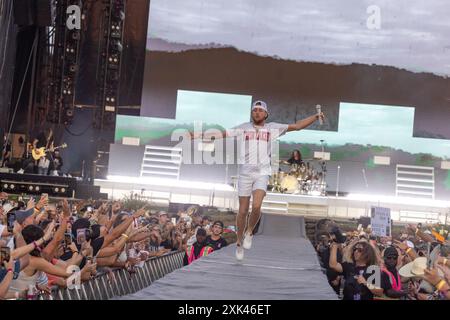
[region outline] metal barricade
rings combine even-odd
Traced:
[[[173,252],[163,256],[152,258],[145,262],[142,268],[136,267],[135,272],[130,274],[127,270],[123,269],[113,270],[113,277],[108,277],[108,274],[100,274],[95,278],[83,283],[79,289],[56,289],[52,290],[52,298],[56,300],[103,300],[115,297],[134,293],[150,285],[155,281],[183,266],[183,262],[184,252]],[[41,298],[47,300],[47,297]]]

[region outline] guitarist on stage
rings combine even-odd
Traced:
[[[48,165],[50,161],[46,156],[42,158],[38,161],[34,160],[30,153],[28,153],[27,158],[24,162],[23,168],[25,171],[25,173],[31,173],[31,174],[35,173],[42,174],[46,175],[48,171]],[[33,141],[32,146],[32,151],[43,147],[52,151],[53,145],[53,130],[50,128],[48,128],[43,131],[39,133]]]

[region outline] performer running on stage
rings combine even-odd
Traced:
[[[256,101],[252,106],[251,117],[252,121],[235,127],[223,134],[223,137],[238,137],[238,142],[242,142],[238,149],[240,149],[239,173],[238,182],[239,210],[236,220],[237,230],[237,242],[236,257],[238,261],[244,259],[244,249],[250,249],[252,245],[253,231],[261,216],[261,206],[266,193],[269,177],[272,173],[270,157],[271,159],[272,142],[287,132],[300,130],[309,126],[319,119],[324,119],[324,113],[316,114],[292,124],[281,124],[272,122],[266,123],[269,114],[266,103],[262,101]],[[253,196],[253,202],[251,212],[249,216],[249,205],[251,196]],[[191,137],[197,138],[196,134],[191,134]]]

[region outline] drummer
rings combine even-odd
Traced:
[[[290,164],[288,165],[295,165],[293,164],[299,165],[303,165],[304,163],[302,159],[302,156],[299,150],[297,150],[297,149],[293,151],[290,158],[286,161]]]

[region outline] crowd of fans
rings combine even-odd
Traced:
[[[374,235],[369,225],[366,229],[359,225],[357,230],[343,233],[334,221],[325,219],[318,222],[316,229],[316,248],[330,285],[343,300],[382,300],[389,299],[412,300],[450,300],[450,243],[448,239],[448,231],[441,226],[407,225],[401,233],[390,237],[381,237]]]
[[[181,210],[171,218],[166,211],[153,212],[146,206],[136,210],[124,210],[121,202],[102,201],[70,203],[66,200],[55,203],[50,203],[48,196],[44,193],[37,202],[33,197],[26,201],[9,199],[8,194],[0,192],[0,299],[36,299],[39,294],[51,294],[51,287],[64,288],[71,284],[74,265],[77,269],[78,280],[86,281],[101,273],[113,277],[112,269],[123,268],[132,273],[139,267],[143,266],[146,260],[176,251],[185,252],[184,263],[186,265],[227,245],[222,236],[224,225],[220,220],[212,222],[210,217],[202,216],[201,208],[193,206],[185,210]]]
[[[113,277],[112,269],[123,268],[132,273],[149,259],[175,251],[184,252],[184,265],[190,264],[196,260],[226,246],[228,242],[222,237],[224,226],[223,221],[214,221],[209,217],[203,215],[200,207],[193,206],[172,216],[164,211],[153,212],[146,206],[136,210],[125,210],[121,202],[102,201],[69,203],[65,200],[52,204],[44,193],[37,202],[32,196],[26,202],[21,199],[14,201],[5,193],[0,193],[0,299],[36,299],[39,294],[51,294],[51,287],[65,288],[71,283],[68,279],[73,278],[73,267],[76,267],[78,279],[86,281],[101,273]],[[330,284],[339,296],[345,300],[393,299],[412,300],[450,300],[450,243],[447,230],[435,226],[407,225],[401,233],[391,237],[380,237],[373,234],[369,224],[365,229],[360,225],[357,230],[343,233],[333,221],[326,219],[318,221],[316,235],[316,248]]]

